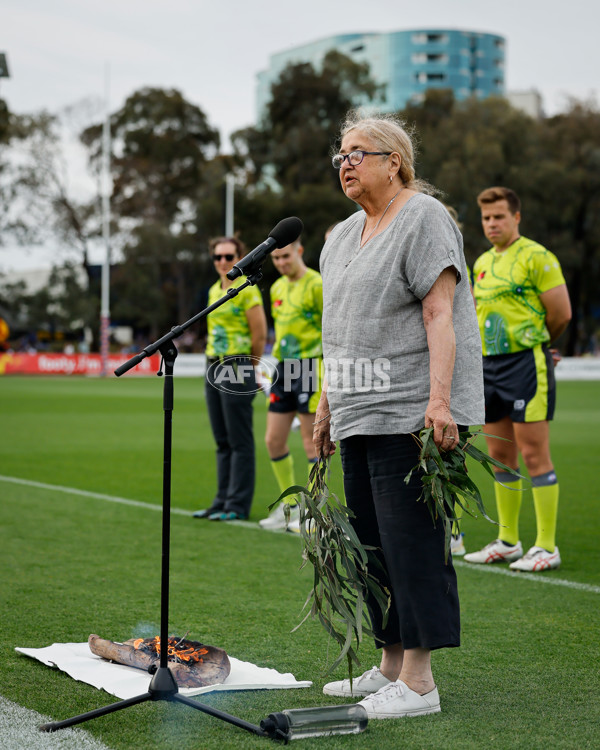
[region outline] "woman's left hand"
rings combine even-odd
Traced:
[[[458,432],[458,428],[451,414],[449,405],[443,401],[439,400],[430,400],[425,413],[425,428],[432,427],[434,428],[433,434],[434,442],[438,449],[445,451],[453,450],[458,443],[459,436]]]
[[[317,457],[325,457],[332,456],[336,450],[336,444],[331,440],[330,433],[330,422],[331,416],[327,396],[327,384],[324,383],[319,403],[315,413],[315,419],[313,423],[313,443],[315,447]]]

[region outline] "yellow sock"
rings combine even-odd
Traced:
[[[271,465],[279,487],[280,493],[284,491],[289,487],[295,484],[294,473],[294,463],[292,455],[289,453],[284,456],[275,459],[271,459]],[[295,504],[294,496],[290,495],[283,501],[291,504]]]
[[[508,544],[515,545],[519,540],[519,517],[522,498],[522,479],[515,480],[514,476],[506,472],[497,472],[494,485],[498,519],[500,526],[498,538]]]
[[[540,477],[532,477],[532,490],[537,526],[537,534],[535,545],[554,553],[559,493],[559,489],[554,472],[551,472],[544,476],[544,480]],[[544,481],[550,476],[554,479],[554,483],[548,484],[536,484],[536,481]]]

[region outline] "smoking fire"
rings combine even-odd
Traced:
[[[169,659],[184,664],[198,664],[204,661],[203,657],[208,654],[208,649],[198,642],[186,640],[185,638],[168,637],[167,655]],[[142,638],[135,639],[132,644],[136,651],[140,649],[152,655],[160,656],[161,650],[161,640],[159,635],[155,637],[146,639]]]
[[[168,667],[180,687],[200,687],[224,682],[230,672],[230,664],[227,654],[223,649],[187,639],[183,638],[168,637],[167,657]],[[110,661],[145,670],[155,670],[161,651],[161,641],[160,636],[152,638],[134,638],[122,643],[100,638],[100,636],[93,634],[87,639],[92,653]]]

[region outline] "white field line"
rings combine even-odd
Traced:
[[[481,565],[471,564],[458,560],[453,560],[454,567],[468,569],[475,572],[492,573],[529,581],[539,584],[545,584],[564,587],[600,595],[600,586],[571,581],[553,577],[548,577],[543,574],[536,574],[521,572],[514,572],[502,567],[494,565]],[[124,498],[67,487],[0,475],[0,482],[6,482],[95,499],[161,512],[163,506]],[[247,521],[230,521],[229,525],[237,525],[249,528],[262,530],[258,524]],[[190,511],[184,509],[171,507],[171,514],[191,517]],[[291,538],[297,537],[297,534],[286,534]]]
[[[25,708],[0,696],[0,742],[3,750],[110,750],[110,748],[80,728],[68,728],[52,733],[40,732],[39,726],[51,721],[50,717],[44,716],[34,711]]]
[[[571,581],[553,577],[548,577],[543,573],[536,573],[516,572],[500,566],[496,564],[474,564],[457,560],[453,560],[453,567],[467,569],[478,572],[497,574],[517,579],[530,581],[535,583],[546,584],[565,587],[577,590],[585,591],[589,593],[600,594],[600,586]]]
[[[79,489],[57,485],[48,484],[30,480],[0,475],[0,481],[2,481],[45,490],[54,491],[93,499],[97,499],[129,506],[142,508],[155,511],[162,511],[162,505],[152,504],[125,498],[87,491]],[[191,515],[189,511],[172,507],[170,511],[174,514],[187,515]]]
[[[49,484],[25,479],[0,475],[0,482],[5,482],[68,494],[120,504],[128,506],[141,508],[153,511],[162,512],[162,504],[155,504],[99,493],[58,485]],[[192,517],[191,511],[171,506],[171,514]],[[247,521],[230,521],[229,524],[260,528],[257,524]]]

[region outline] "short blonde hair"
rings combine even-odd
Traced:
[[[379,150],[387,152],[397,152],[401,158],[401,163],[399,174],[404,186],[411,189],[430,194],[437,193],[436,189],[423,180],[418,179],[415,174],[415,168],[416,148],[414,131],[408,129],[405,122],[398,116],[393,114],[365,115],[359,110],[351,110],[342,125],[339,138],[340,142],[350,131],[359,130],[365,133],[376,145]]]

